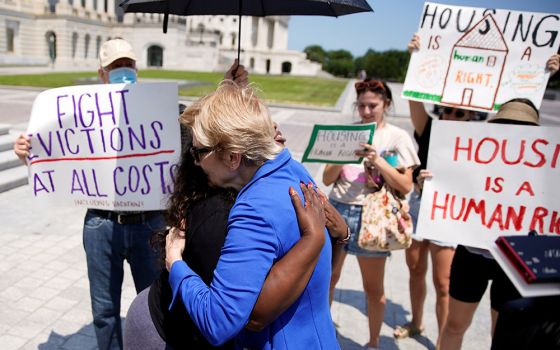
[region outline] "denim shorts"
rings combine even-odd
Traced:
[[[329,199],[330,202],[344,218],[352,234],[350,241],[345,246],[345,251],[352,255],[367,257],[386,257],[390,256],[390,252],[378,252],[366,250],[358,246],[358,238],[361,226],[361,221],[362,205],[357,205],[347,204]]]

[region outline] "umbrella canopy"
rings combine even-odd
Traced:
[[[240,0],[236,1],[230,0],[123,0],[120,4],[124,12],[137,13],[159,13],[164,14],[163,31],[167,32],[168,15],[239,15],[238,48],[238,61],[240,52],[241,20],[241,16],[255,16],[259,17],[270,16],[315,15],[338,17],[344,15],[362,12],[373,12],[366,0]]]
[[[247,0],[231,1],[233,0],[123,0],[120,5],[127,12],[154,13],[185,15],[233,15],[254,16],[311,15],[332,16],[336,17],[354,13],[373,11],[365,0]]]

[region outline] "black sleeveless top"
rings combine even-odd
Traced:
[[[198,274],[207,285],[211,283],[214,271],[220,256],[227,232],[228,217],[232,204],[227,195],[222,192],[213,195],[195,204],[191,212],[187,217],[188,226],[186,236],[186,243],[183,258],[190,268]],[[168,278],[168,272],[164,269],[159,277],[151,286],[148,302],[152,320],[160,336],[174,349],[217,349],[208,343],[189,316],[182,302],[177,302],[171,310],[168,309],[172,299],[172,293]],[[233,340],[219,347],[221,349],[233,349]]]

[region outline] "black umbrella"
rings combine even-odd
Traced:
[[[238,46],[238,60],[239,62],[241,35],[241,16],[253,16],[262,17],[267,16],[316,15],[337,17],[344,15],[362,12],[373,12],[366,0],[240,0],[236,1],[232,0],[123,0],[120,4],[124,12],[135,13],[164,13],[163,30],[166,34],[169,14],[182,15],[239,15]]]

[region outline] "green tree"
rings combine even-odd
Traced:
[[[324,65],[327,54],[326,52],[321,46],[317,45],[309,45],[311,46],[307,46],[304,50],[304,53],[306,53],[308,59],[314,62],[317,62],[323,65]]]
[[[385,80],[400,81],[400,82],[404,81],[408,67],[409,55],[407,51],[393,50],[389,50],[381,53],[371,49],[366,52],[365,55],[356,59],[355,64],[357,69],[365,69],[369,76]]]
[[[353,56],[349,51],[345,50],[331,50],[333,51],[328,51],[327,56],[326,64],[323,66],[326,71],[336,76],[346,77],[350,77],[354,75],[355,71]]]

